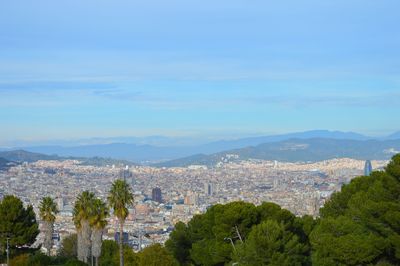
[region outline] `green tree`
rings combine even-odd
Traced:
[[[311,234],[311,242],[314,249],[313,256],[313,264],[318,265],[365,265],[373,263],[380,257],[382,253],[388,246],[387,240],[373,233],[361,224],[354,221],[350,218],[343,216],[336,218],[330,218],[322,219],[321,222]]]
[[[29,255],[30,254],[26,253],[24,254],[23,254],[16,256],[10,260],[10,266],[28,266],[29,259]]]
[[[267,202],[263,202],[262,204],[256,207],[259,217],[258,223],[261,223],[262,221],[269,220],[273,220],[284,223],[285,225],[292,226],[294,222],[295,218],[295,216],[289,211],[285,209],[283,209],[278,205],[274,203]]]
[[[373,264],[386,265],[390,263],[394,265],[400,265],[400,183],[397,177],[397,171],[400,167],[400,158],[397,154],[388,165],[385,172],[374,172],[369,176],[354,178],[350,184],[343,186],[341,192],[335,193],[321,210],[321,219],[312,232],[310,236],[312,247],[312,262],[317,265],[362,265]]]
[[[90,256],[91,248],[91,230],[89,220],[91,216],[93,203],[95,197],[94,193],[88,191],[84,191],[78,196],[74,206],[73,214],[73,218],[77,231],[77,251],[78,259],[83,262],[87,263]]]
[[[77,256],[77,234],[71,234],[63,239],[62,242],[61,248],[60,255],[69,258],[76,258]]]
[[[99,261],[99,265],[102,266],[118,266],[120,261],[119,254],[119,245],[114,241],[108,240],[104,240],[102,246],[101,257],[100,255]],[[138,258],[131,248],[123,244],[124,260],[125,266],[137,266],[138,264]]]
[[[175,226],[174,230],[171,233],[168,240],[165,245],[167,249],[181,265],[186,265],[190,263],[190,250],[192,245],[192,241],[188,231],[187,225],[182,222],[178,222]]]
[[[248,237],[254,227],[266,221],[275,221],[281,226],[285,236],[291,235],[303,249],[301,255],[302,265],[310,264],[308,257],[310,250],[308,237],[314,226],[314,221],[312,217],[296,218],[293,214],[277,205],[272,203],[264,203],[257,207],[250,203],[240,202],[233,202],[225,205],[215,205],[208,209],[206,213],[194,216],[190,222],[186,225],[182,223],[176,224],[174,231],[170,233],[170,238],[166,243],[166,248],[181,265],[189,265],[192,263],[196,265],[223,265],[231,262],[233,258],[237,258],[236,250],[245,245],[248,241]]]
[[[36,252],[36,253],[30,256],[28,262],[27,266],[47,266],[52,264],[52,258],[40,252]]]
[[[239,265],[274,265],[278,266],[291,265],[306,265],[308,261],[307,257],[309,248],[306,244],[300,242],[300,237],[286,229],[285,230],[285,225],[274,220],[266,220],[253,228],[247,240],[244,244],[237,245],[237,252],[234,257],[235,262],[239,262]]]
[[[103,231],[107,224],[106,219],[108,215],[108,210],[107,206],[103,201],[99,199],[94,199],[89,222],[90,220],[90,225],[92,229],[91,242],[92,240],[92,255],[95,259],[96,266],[98,265],[98,260],[101,254],[102,243],[102,239]]]
[[[388,174],[392,176],[398,180],[400,180],[400,154],[394,155],[391,161],[387,166],[386,169],[385,169]]]
[[[102,266],[116,266],[119,264],[115,265],[114,262],[114,258],[115,254],[119,255],[118,249],[119,250],[118,244],[114,241],[110,240],[104,240],[102,244],[101,250],[101,254],[99,260],[99,265]]]
[[[231,261],[233,249],[229,237],[234,242],[241,242],[245,240],[253,225],[257,224],[258,219],[258,213],[256,208],[252,203],[238,202],[234,202],[224,205],[215,205],[208,209],[205,214],[196,216],[188,223],[188,229],[192,245],[190,252],[190,258],[195,264],[206,265],[220,265]]]
[[[11,195],[6,195],[0,202],[0,245],[1,251],[4,255],[6,245],[6,241],[7,237],[11,238],[9,242],[11,247],[33,244],[39,232],[38,230],[38,226],[32,206],[30,205],[24,208],[22,201],[18,198]]]
[[[63,266],[87,266],[87,264],[78,260],[74,259],[71,259],[67,261]]]
[[[153,245],[148,247],[143,250],[139,253],[139,266],[172,266],[177,265],[177,263],[172,255],[164,248],[159,244],[155,244]]]
[[[119,240],[120,250],[120,266],[124,266],[123,240],[123,231],[124,223],[129,213],[128,208],[129,206],[133,205],[134,201],[133,194],[130,187],[126,181],[122,180],[116,180],[112,185],[111,189],[109,193],[108,200],[109,205],[113,210],[114,214],[118,219],[120,227],[120,236]]]
[[[139,263],[139,259],[137,255],[129,246],[125,245],[123,245],[123,252],[124,262],[124,266],[138,266]],[[114,265],[117,266],[120,264],[120,257],[119,246],[118,248],[118,252],[114,254],[113,261]]]
[[[59,212],[57,206],[54,201],[51,197],[44,197],[41,201],[39,206],[40,216],[44,224],[44,231],[45,237],[43,245],[46,249],[47,253],[47,255],[50,255],[50,251],[52,246],[52,237],[54,229],[54,224],[56,217],[55,215]]]

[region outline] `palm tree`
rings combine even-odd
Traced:
[[[54,227],[54,222],[56,218],[55,215],[59,212],[56,204],[52,198],[50,197],[44,197],[41,201],[39,206],[40,216],[44,223],[45,233],[45,235],[44,244],[43,244],[47,251],[47,255],[50,255],[50,250],[52,246],[52,238]]]
[[[89,223],[92,208],[95,197],[94,193],[87,191],[83,191],[77,198],[74,208],[73,213],[73,217],[74,223],[77,229],[77,233],[78,239],[77,247],[78,259],[86,263],[87,263],[90,256],[91,246],[91,229]]]
[[[123,229],[124,223],[129,213],[127,206],[133,205],[134,200],[132,192],[130,187],[126,181],[120,179],[113,182],[112,187],[109,193],[108,200],[109,206],[113,209],[114,215],[118,218],[120,227],[119,247],[120,257],[120,266],[124,266],[123,249]]]
[[[99,199],[94,199],[93,204],[91,211],[90,219],[89,219],[92,230],[91,240],[92,242],[92,259],[94,256],[95,260],[96,266],[98,266],[98,259],[101,255],[102,241],[102,237],[103,231],[107,224],[106,219],[108,215],[108,209],[107,205],[103,201]]]

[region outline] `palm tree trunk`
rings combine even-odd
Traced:
[[[98,258],[101,254],[102,242],[102,235],[103,231],[102,229],[94,228],[93,228],[91,237],[92,245],[92,255],[94,258]]]
[[[52,240],[53,226],[52,222],[48,221],[45,221],[44,224],[44,229],[45,237],[43,245],[46,249],[47,251],[46,255],[50,256],[50,252],[52,245]]]
[[[124,266],[124,262],[123,249],[123,222],[121,218],[120,223],[120,236],[119,240],[120,254],[120,266]]]
[[[82,223],[82,245],[84,261],[82,262],[88,263],[91,255],[91,229],[88,221],[86,220],[82,220],[81,225]]]
[[[98,266],[98,261],[99,257],[95,257],[95,266]]]
[[[84,248],[83,244],[82,229],[79,229],[77,233],[77,254],[78,260],[83,262],[84,260]]]

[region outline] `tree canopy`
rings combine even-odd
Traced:
[[[279,236],[286,238],[280,243],[281,247],[291,247],[291,251],[295,246],[301,261],[306,262],[309,254],[308,234],[311,230],[305,231],[303,228],[307,220],[311,227],[314,220],[309,217],[303,222],[303,218],[297,218],[287,210],[281,209],[278,205],[271,203],[264,203],[257,207],[250,203],[240,202],[234,202],[224,205],[217,205],[213,206],[204,214],[195,216],[187,225],[179,223],[175,226],[175,230],[171,233],[170,238],[166,243],[166,247],[181,265],[223,265],[230,262],[236,262],[239,260],[243,263],[247,262],[246,258],[255,255],[250,253],[251,246],[259,245],[265,240],[256,236],[262,232],[270,230],[279,232]],[[249,266],[253,262],[249,260]],[[260,251],[260,256],[264,253]]]
[[[400,265],[400,180],[395,176],[400,166],[399,156],[395,156],[384,172],[374,172],[369,176],[354,178],[351,183],[343,186],[341,192],[335,193],[321,210],[321,220],[311,234],[311,242],[313,249],[313,262],[317,265],[359,265],[383,263],[394,265]]]
[[[259,206],[242,202],[235,202],[224,205],[216,205],[209,208],[206,213],[194,217],[188,224],[178,223],[167,242],[166,247],[181,265],[222,265],[238,263],[244,265],[400,265],[400,155],[395,155],[384,171],[375,171],[369,176],[363,176],[355,178],[348,184],[343,186],[340,192],[334,193],[321,209],[319,218],[315,219],[309,216],[297,217],[273,203],[264,203]]]
[[[31,205],[24,207],[22,201],[18,198],[11,195],[6,195],[0,202],[0,245],[2,254],[5,250],[7,236],[10,238],[9,242],[11,247],[33,244],[39,232],[35,214]]]

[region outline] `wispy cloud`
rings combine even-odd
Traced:
[[[6,82],[0,83],[0,91],[13,91],[20,90],[23,94],[23,92],[34,91],[41,91],[64,90],[108,90],[113,88],[117,88],[115,84],[109,82],[91,81],[25,81],[23,82]]]
[[[144,82],[133,82],[121,84],[117,82],[90,80],[71,81],[40,81],[6,82],[0,83],[0,93],[3,97],[0,101],[9,105],[27,106],[36,105],[67,105],[71,103],[83,103],[96,100],[102,103],[130,103],[155,109],[178,109],[211,108],[221,109],[228,108],[234,108],[239,106],[248,107],[278,106],[286,108],[333,107],[388,107],[400,105],[400,93],[393,89],[381,91],[369,89],[365,94],[361,89],[353,90],[338,89],[334,90],[321,90],[317,91],[287,87],[282,90],[278,84],[268,85],[269,89],[255,89],[254,87],[264,87],[263,83],[252,84],[253,88],[244,87],[240,89],[240,84],[233,88],[229,88],[231,83],[226,84],[218,83],[220,89],[212,89],[216,85],[212,82],[193,81],[177,82],[157,84],[148,84]],[[32,101],[20,101],[29,97]]]

